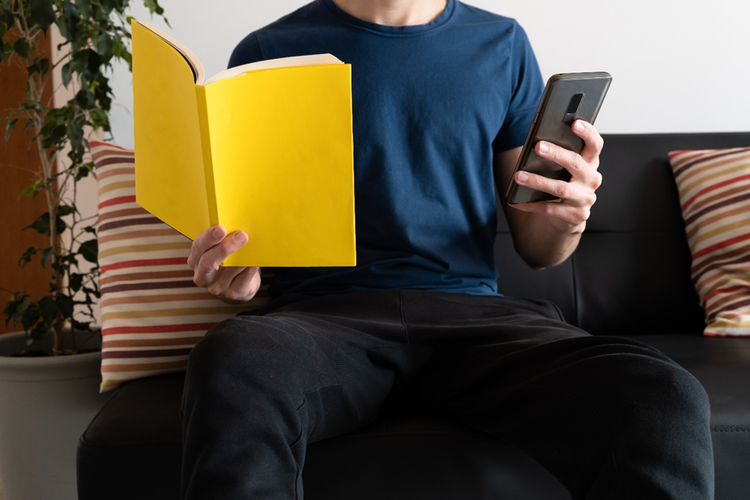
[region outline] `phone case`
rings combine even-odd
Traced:
[[[534,148],[539,141],[544,140],[580,154],[584,146],[583,140],[573,133],[571,127],[573,122],[578,119],[594,123],[612,81],[611,74],[604,72],[591,72],[589,73],[569,73],[552,75],[547,83],[533,122],[524,145],[506,194],[506,200],[510,204],[556,199],[551,195],[516,184],[514,180],[516,171],[522,170],[538,174],[553,179],[557,179],[566,181],[570,179],[570,173],[558,164],[537,155]]]

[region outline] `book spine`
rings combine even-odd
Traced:
[[[204,168],[205,172],[207,198],[208,202],[209,218],[211,226],[219,224],[214,174],[213,157],[211,149],[211,140],[209,128],[208,113],[206,93],[206,87],[202,85],[196,85],[196,96],[197,100]]]

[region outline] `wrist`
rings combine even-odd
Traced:
[[[557,219],[550,218],[548,220],[553,229],[559,233],[566,235],[576,236],[581,234],[585,231],[586,227],[586,220],[578,224],[571,224],[561,220]]]

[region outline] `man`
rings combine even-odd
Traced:
[[[302,499],[301,473],[307,444],[358,428],[375,419],[387,405],[407,405],[444,412],[527,452],[555,475],[577,499],[643,498],[704,499],[713,497],[713,473],[706,394],[697,381],[663,354],[634,341],[589,335],[562,322],[557,308],[546,302],[498,296],[492,246],[496,229],[494,185],[504,194],[544,86],[526,34],[515,21],[451,0],[317,0],[244,39],[233,52],[230,65],[283,56],[328,52],[353,65],[353,88],[358,264],[355,268],[279,269],[271,290],[277,301],[258,314],[239,316],[214,327],[191,353],[183,402],[184,445],[183,496],[188,499]],[[517,183],[554,194],[560,201],[504,206],[516,249],[532,267],[543,268],[563,262],[577,247],[602,179],[596,168],[603,141],[592,125],[578,121],[572,128],[586,143],[581,155],[542,142],[536,152],[562,165],[572,176],[569,183],[518,173]],[[230,303],[250,301],[261,285],[259,268],[220,268],[221,261],[253,237],[214,226],[195,239],[189,261],[196,283]]]

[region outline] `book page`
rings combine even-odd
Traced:
[[[306,66],[330,64],[343,64],[343,62],[331,54],[318,54],[314,55],[297,56],[265,60],[238,66],[220,72],[205,81],[205,85],[252,71],[285,67]]]

